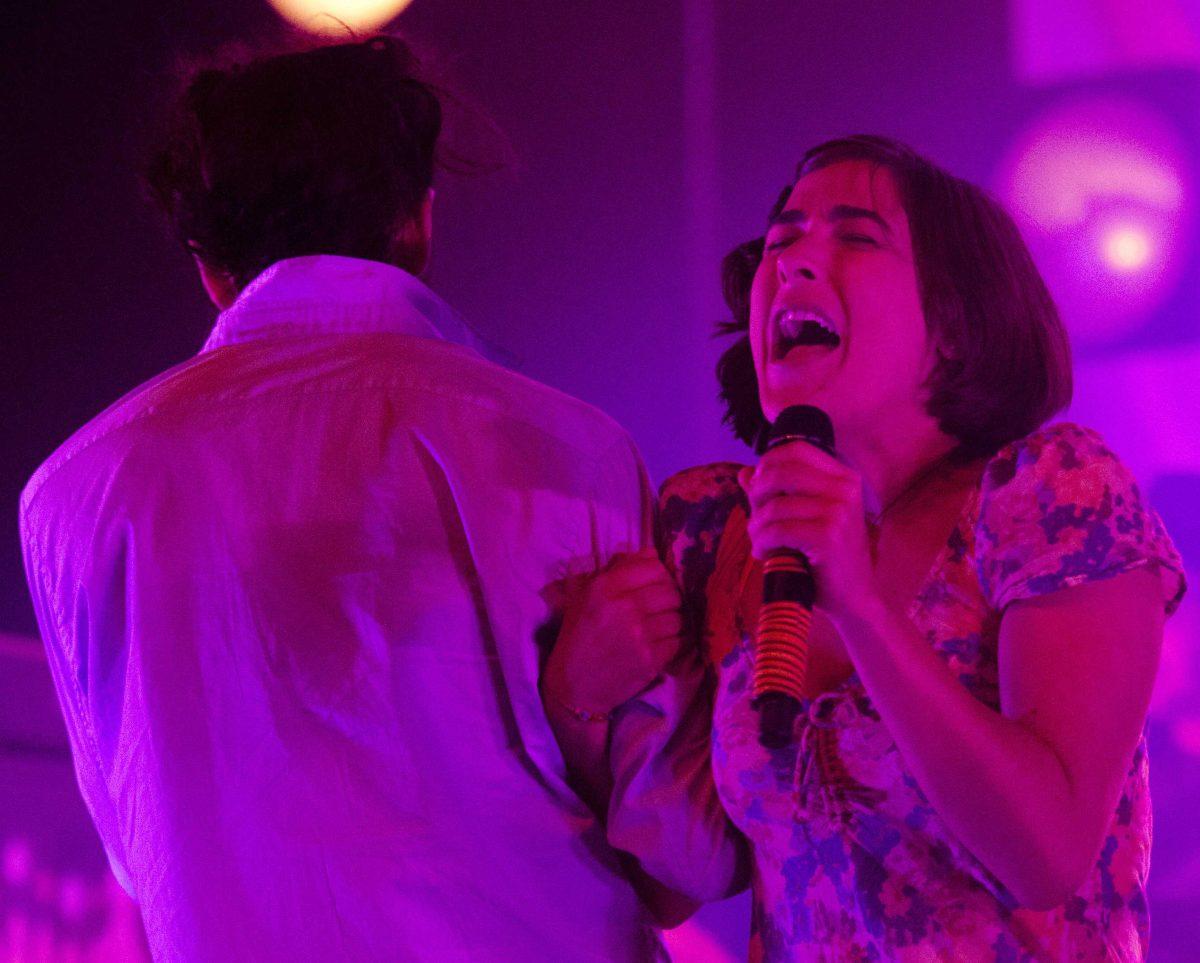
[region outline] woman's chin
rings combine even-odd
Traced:
[[[792,406],[806,405],[820,408],[831,414],[829,410],[829,399],[820,392],[794,391],[773,393],[771,398],[760,398],[760,404],[768,421],[774,422],[782,411]]]

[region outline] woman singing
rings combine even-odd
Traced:
[[[684,614],[713,678],[712,773],[723,808],[752,845],[752,960],[1142,961],[1147,952],[1150,807],[1143,728],[1159,656],[1164,621],[1184,593],[1181,561],[1129,472],[1094,432],[1069,424],[1045,425],[1071,398],[1070,351],[1056,309],[1012,221],[986,194],[891,140],[855,136],[810,149],[772,215],[764,239],[738,249],[726,260],[726,293],[742,336],[718,367],[730,423],[749,442],[788,405],[813,405],[828,413],[836,431],[836,456],[802,442],[772,448],[752,468],[722,463],[689,470],[667,481],[661,501],[665,562],[683,592]],[[626,596],[632,580],[655,605],[604,607],[618,591],[595,588],[570,615],[544,682],[547,701],[607,712],[649,678],[620,677],[613,665],[654,665],[635,648],[661,645],[662,627],[666,576],[642,558],[604,573]],[[784,549],[805,554],[815,571],[817,595],[801,709],[786,747],[765,749],[751,700],[763,558]],[[669,865],[671,853],[639,852],[644,866]]]

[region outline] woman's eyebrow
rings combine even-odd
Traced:
[[[881,215],[870,209],[844,204],[839,204],[831,208],[827,219],[834,223],[847,220],[858,219],[866,219],[876,223],[888,236],[892,234],[891,228]],[[783,211],[771,218],[768,224],[768,229],[773,227],[808,223],[810,216],[806,211],[796,208],[791,208]]]
[[[872,210],[850,205],[836,205],[830,210],[829,219],[832,222],[855,219],[867,219],[877,224],[889,237],[892,233],[890,227],[881,215]]]
[[[786,225],[801,224],[805,223],[809,220],[809,216],[805,211],[798,209],[787,209],[780,212],[771,218],[768,223],[768,229],[775,226]]]

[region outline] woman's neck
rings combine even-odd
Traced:
[[[910,431],[874,432],[868,435],[849,434],[839,441],[839,455],[861,475],[864,482],[864,506],[869,516],[878,517],[923,486],[924,477],[939,474],[934,466],[946,460],[957,445],[956,440],[940,432],[934,424]]]

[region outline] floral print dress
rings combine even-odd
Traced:
[[[749,556],[745,500],[736,481],[737,464],[719,464],[692,469],[667,480],[661,498],[667,557],[683,587],[687,614],[695,620],[716,678],[712,747],[714,776],[724,808],[755,849],[750,960],[856,961],[1132,961],[1145,959],[1148,939],[1147,881],[1151,820],[1145,741],[1139,741],[1097,862],[1083,887],[1061,907],[1046,912],[1021,909],[1004,887],[955,839],[917,785],[857,675],[802,706],[791,747],[769,751],[758,744],[758,717],[750,706],[754,651],[749,627],[755,625],[761,570]],[[965,687],[984,704],[999,708],[997,644],[1001,614],[1014,601],[1151,565],[1160,573],[1167,612],[1174,610],[1183,594],[1182,564],[1156,515],[1147,508],[1132,477],[1094,432],[1060,423],[1011,444],[992,458],[909,609],[908,616]]]

